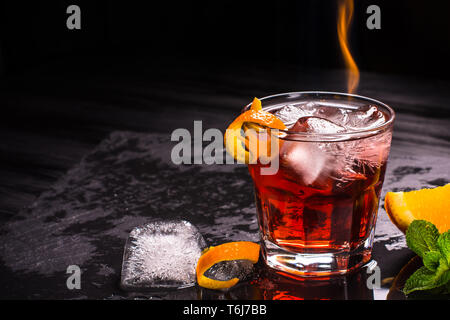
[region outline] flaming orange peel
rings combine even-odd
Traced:
[[[205,272],[214,265],[222,261],[243,260],[249,260],[254,264],[259,260],[260,245],[252,242],[244,241],[237,242],[229,242],[214,247],[210,247],[202,254],[197,263],[196,272],[198,285],[210,289],[225,289],[234,286],[239,280],[237,277],[226,281],[216,280],[209,278],[204,275]]]
[[[404,234],[410,223],[416,219],[420,219],[428,221],[434,224],[441,233],[447,231],[450,227],[450,184],[430,189],[426,188],[407,192],[387,192],[385,199],[385,209],[390,219]]]
[[[239,163],[252,163],[259,158],[262,149],[259,143],[259,139],[257,144],[253,146],[248,144],[248,139],[242,133],[244,124],[255,124],[274,129],[285,130],[286,128],[283,122],[274,115],[266,111],[262,110],[261,101],[255,97],[250,108],[250,109],[238,116],[228,127],[225,134],[224,139],[227,152],[233,156]]]

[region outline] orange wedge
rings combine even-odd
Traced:
[[[256,243],[244,241],[234,242],[225,243],[221,245],[209,248],[202,254],[197,263],[196,271],[198,284],[203,287],[211,289],[222,289],[229,288],[235,285],[239,280],[237,277],[226,281],[215,280],[204,276],[205,272],[214,265],[222,261],[243,260],[250,260],[253,264],[257,262],[259,257],[260,246]]]
[[[450,227],[450,183],[444,186],[431,189],[424,189],[407,192],[387,192],[385,199],[385,208],[392,222],[404,233],[411,222],[416,219],[426,220],[434,224],[441,233],[447,231]]]
[[[249,110],[243,113],[234,120],[228,127],[224,136],[224,140],[227,152],[233,156],[238,162],[247,164],[256,162],[256,160],[262,156],[273,156],[270,154],[272,139],[271,130],[266,128],[285,130],[286,128],[283,122],[274,115],[268,112],[262,110],[261,102],[259,99],[255,98]],[[243,133],[245,124],[261,126],[256,132],[258,134],[257,139],[255,144],[248,142],[249,136],[245,137]],[[281,142],[278,138],[276,138],[276,143]],[[263,148],[262,143],[266,143]]]

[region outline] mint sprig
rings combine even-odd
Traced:
[[[433,224],[424,220],[414,220],[407,229],[406,236],[407,246],[423,259],[424,266],[419,269],[408,278],[402,291],[407,295],[415,291],[424,290],[432,290],[433,292],[450,293],[450,230],[441,234]]]
[[[425,253],[430,251],[437,250],[437,240],[439,236],[439,232],[437,228],[431,223],[427,221],[423,220],[414,220],[407,229],[406,234],[406,241],[409,248],[422,258],[424,257]]]

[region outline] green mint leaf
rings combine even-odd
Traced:
[[[439,265],[437,269],[436,270],[436,275],[439,277],[443,278],[444,280],[440,281],[443,283],[441,284],[446,284],[449,279],[450,281],[450,273],[446,274],[447,271],[449,271],[449,265],[446,259],[445,258],[441,258],[439,261]]]
[[[442,258],[439,261],[439,265],[436,269],[436,271],[429,270],[428,268],[424,266],[417,270],[414,274],[409,277],[404,286],[403,291],[407,296],[412,292],[420,290],[429,290],[441,287],[445,285],[447,287],[450,282],[450,271],[446,259]]]
[[[440,235],[437,240],[437,246],[439,250],[443,256],[447,261],[447,265],[448,263],[450,266],[450,230],[448,230]]]
[[[406,240],[408,247],[412,250],[418,255],[423,258],[425,253],[429,251],[438,251],[437,240],[439,236],[439,232],[435,226],[431,223],[424,220],[414,220],[407,229],[406,234]]]
[[[435,273],[424,266],[423,266],[408,278],[402,291],[407,295],[417,290],[429,290],[439,286],[434,285]]]
[[[436,278],[435,283],[440,286],[447,285],[450,281],[450,269],[446,259],[442,258],[441,257],[439,266],[436,271]]]
[[[440,259],[442,258],[442,254],[438,251],[429,251],[425,253],[423,257],[423,263],[425,267],[431,271],[435,272],[438,267],[439,267],[440,263]]]

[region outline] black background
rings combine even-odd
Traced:
[[[3,80],[40,65],[64,59],[63,69],[68,77],[72,68],[79,63],[84,65],[94,62],[93,57],[113,56],[117,65],[137,55],[151,59],[168,56],[217,61],[245,61],[249,63],[260,60],[276,63],[291,63],[301,67],[334,68],[342,66],[336,35],[336,23],[337,1],[324,0],[288,1],[172,1],[79,1],[2,1],[0,15],[1,31],[0,46],[1,50],[0,67]],[[425,2],[416,0],[376,1],[358,0],[355,5],[354,21],[351,33],[351,46],[357,62],[362,70],[379,72],[448,78],[446,70],[450,53],[450,4],[446,1]],[[82,30],[68,30],[65,23],[68,16],[65,12],[69,4],[79,4],[82,14]],[[373,3],[381,7],[382,30],[369,30],[366,26],[366,8]]]

